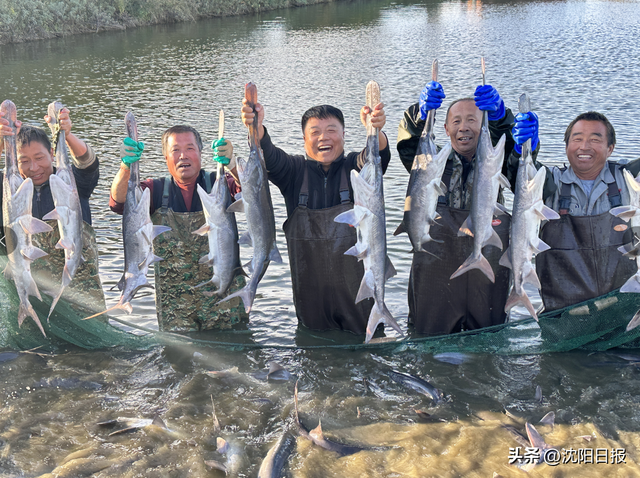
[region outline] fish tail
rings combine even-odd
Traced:
[[[404,337],[404,334],[399,325],[393,317],[385,304],[383,303],[381,308],[376,301],[372,308],[368,321],[366,331],[365,343],[369,343],[373,336],[379,324],[382,323],[391,327]]]
[[[46,334],[42,325],[35,311],[32,306],[29,302],[25,303],[21,302],[19,307],[18,318],[18,324],[20,328],[24,320],[28,316],[30,316],[43,334],[44,337],[46,337]]]
[[[246,313],[251,312],[252,304],[255,298],[256,292],[251,286],[251,283],[242,289],[223,298],[218,303],[224,302],[236,297],[240,297],[243,303]]]
[[[493,283],[495,283],[495,276],[490,264],[485,257],[481,253],[478,258],[471,254],[459,268],[454,272],[450,278],[451,279],[458,277],[472,269],[478,269],[484,273],[489,280]]]
[[[49,321],[50,317],[58,302],[64,290],[64,286],[62,286],[56,297],[53,299],[48,316],[47,317],[47,321]]]
[[[634,274],[634,275],[630,277],[622,287],[621,286],[620,292],[627,293],[627,292],[636,293],[640,293],[640,277],[638,274]]]
[[[538,321],[537,313],[525,291],[523,289],[521,294],[518,293],[514,287],[511,292],[509,296],[505,305],[505,312],[507,312],[513,307],[517,305],[523,305],[529,312],[534,319]]]

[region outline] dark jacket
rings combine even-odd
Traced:
[[[325,171],[321,163],[301,155],[289,155],[282,150],[274,146],[266,129],[261,142],[269,180],[279,188],[284,198],[286,205],[288,218],[299,204],[299,196],[304,176],[304,168],[308,170],[309,197],[307,206],[311,209],[322,209],[331,207],[341,204],[339,191],[341,175],[341,168],[345,166],[349,185],[350,200],[353,200],[353,192],[350,180],[350,171],[355,168],[358,172],[364,164],[364,151],[348,153],[345,157],[344,153],[331,164],[329,170]],[[385,172],[390,161],[390,150],[388,146],[380,152],[383,173]]]

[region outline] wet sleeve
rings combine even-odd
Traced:
[[[83,198],[89,199],[99,181],[99,162],[95,154],[87,145],[87,152],[82,157],[88,156],[93,158],[90,164],[82,164],[82,168],[76,166],[76,161],[73,161],[72,168],[79,196]]]
[[[124,203],[116,202],[110,194],[109,201],[109,206],[112,211],[122,216],[124,209]],[[142,189],[149,189],[151,197],[153,197],[153,179],[147,179],[140,183]],[[151,215],[155,210],[153,206],[153,201],[151,201],[150,210],[151,208]]]
[[[265,126],[265,132],[260,145],[263,151],[266,166],[268,173],[268,177],[270,181],[283,191],[293,184],[296,174],[296,165],[295,157],[287,154],[282,150],[273,145],[267,130]]]
[[[397,149],[402,163],[408,172],[410,172],[421,135],[425,125],[425,121],[421,119],[419,105],[420,104],[416,103],[406,110],[400,123],[398,128]]]

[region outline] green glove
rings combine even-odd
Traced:
[[[225,166],[229,164],[231,159],[225,155],[228,149],[226,140],[223,137],[218,140],[213,140],[211,147],[214,152],[214,156],[213,157],[214,161],[218,162]]]
[[[140,160],[142,153],[144,149],[144,143],[141,141],[137,142],[129,137],[125,137],[123,141],[123,145],[121,147],[121,158],[122,162],[128,166],[135,162]]]

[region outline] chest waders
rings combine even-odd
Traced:
[[[372,299],[365,299],[356,305],[355,300],[364,272],[363,262],[358,262],[356,257],[343,254],[356,243],[356,229],[346,224],[336,223],[333,219],[339,214],[354,207],[350,198],[346,171],[343,166],[341,171],[340,190],[341,204],[326,209],[309,209],[307,205],[309,197],[308,171],[305,167],[303,182],[300,192],[299,204],[283,226],[287,242],[293,290],[293,299],[298,319],[306,327],[316,330],[345,330],[358,334],[364,334],[369,314],[373,304]]]
[[[560,219],[549,222],[542,227],[540,238],[552,248],[537,255],[536,260],[537,273],[542,286],[541,294],[546,312],[555,310],[606,294],[622,286],[637,270],[636,262],[623,255],[617,248],[632,241],[632,230],[620,219],[607,212],[598,215],[582,216],[573,216],[568,213],[571,205],[571,184],[562,183],[559,201]],[[609,184],[608,196],[612,208],[622,205],[620,194],[616,181]],[[610,162],[609,165],[615,178],[615,163]]]
[[[498,264],[500,257],[509,245],[509,232],[511,217],[507,214],[497,216],[494,220],[494,229],[503,243],[503,250],[492,246],[484,247],[482,251],[496,275],[494,284],[481,271],[474,269],[452,280],[450,277],[470,255],[473,251],[473,236],[458,236],[459,228],[468,216],[470,211],[446,206],[447,200],[446,196],[440,196],[437,211],[441,217],[430,229],[431,237],[441,242],[429,241],[422,246],[427,252],[414,253],[408,286],[409,320],[417,334],[438,335],[467,330],[472,330],[504,323],[507,317],[504,308],[509,290],[510,270]],[[448,190],[453,170],[449,160],[442,179]]]
[[[87,223],[83,221],[83,247],[82,254],[84,261],[78,268],[71,282],[64,290],[61,300],[65,301],[79,314],[93,315],[106,309],[106,305],[98,267],[98,250],[94,228]],[[57,220],[45,221],[53,228],[51,232],[35,234],[31,236],[33,244],[49,254],[34,261],[31,265],[32,276],[41,292],[49,295],[58,293],[61,283],[62,272],[65,264],[64,249],[59,249],[55,247],[60,238]],[[96,320],[106,321],[105,315]]]
[[[154,263],[157,314],[159,329],[163,331],[196,331],[227,328],[248,318],[240,299],[236,298],[217,304],[221,298],[214,294],[215,286],[210,283],[196,289],[195,286],[210,280],[213,274],[211,267],[205,264],[199,264],[200,258],[209,252],[208,237],[191,234],[204,224],[204,211],[194,212],[178,213],[168,208],[171,177],[164,178],[164,185],[161,208],[156,210],[151,218],[154,225],[165,225],[171,227],[171,231],[165,232],[154,239],[154,253],[164,260]],[[245,286],[245,280],[241,274],[234,278],[228,293],[233,292]],[[211,192],[211,180],[209,174],[205,174],[206,190]]]

